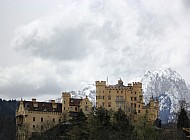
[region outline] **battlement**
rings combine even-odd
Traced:
[[[133,82],[133,86],[137,87],[141,87],[142,89],[142,83],[140,82]]]
[[[128,86],[132,86],[132,84],[130,83],[128,83]]]
[[[95,81],[97,87],[98,86],[106,86],[106,81]]]
[[[63,92],[62,95],[62,97],[70,97],[71,99],[71,94],[68,92]]]

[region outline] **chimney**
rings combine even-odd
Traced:
[[[32,98],[33,105],[34,107],[38,107],[38,103],[36,102],[36,98]]]
[[[32,98],[32,102],[36,102],[36,98]]]
[[[51,100],[51,103],[55,103],[55,100]]]
[[[56,105],[55,100],[51,100],[52,106],[52,108],[55,108],[53,109],[57,108],[57,103]]]

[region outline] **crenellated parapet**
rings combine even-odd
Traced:
[[[142,87],[142,83],[140,82],[133,82],[133,87],[143,88]]]
[[[71,98],[71,96],[70,92],[63,92],[62,95],[62,97],[67,97]]]
[[[106,86],[106,81],[95,81],[97,87],[98,86]]]
[[[27,113],[36,114],[45,114],[58,115],[62,115],[62,112],[49,112],[43,111],[45,112],[39,111],[27,111]]]

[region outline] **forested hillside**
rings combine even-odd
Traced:
[[[15,138],[16,130],[15,113],[16,108],[18,104],[19,103],[15,100],[10,100],[8,101],[0,99],[0,139],[5,140],[14,140]]]

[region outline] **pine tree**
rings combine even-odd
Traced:
[[[88,132],[89,134],[87,127],[87,121],[86,123],[87,118],[83,112],[84,111],[80,110],[77,116],[74,118],[72,120],[73,127],[72,128],[67,134],[71,139],[76,140],[87,140],[89,135]]]
[[[187,115],[187,113],[184,108],[181,107],[181,110],[178,116],[177,123],[177,127],[178,129],[182,128],[186,128],[189,127],[189,119]]]
[[[118,111],[115,112],[114,115],[113,129],[115,133],[116,139],[122,140],[126,139],[124,140],[130,140],[135,139],[134,131],[134,127],[130,122],[130,121],[124,111],[122,111],[119,107]]]

